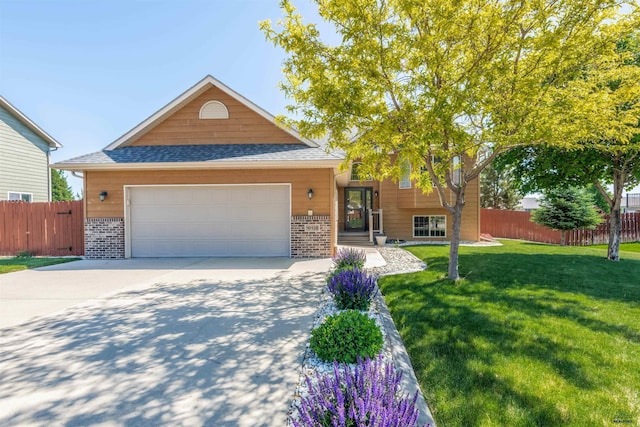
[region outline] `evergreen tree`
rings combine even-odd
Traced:
[[[584,190],[578,189],[574,187],[569,187],[565,189],[559,189],[548,191],[542,199],[540,208],[534,211],[531,216],[531,220],[540,225],[562,232],[561,243],[563,247],[566,243],[566,232],[569,231],[583,228],[592,229],[597,225],[603,221],[594,206],[594,201],[590,194]]]
[[[521,195],[515,187],[512,172],[507,169],[498,170],[493,164],[487,167],[481,174],[481,207],[487,208],[513,210],[517,208]]]
[[[52,201],[61,201],[74,200],[73,192],[70,186],[67,181],[66,177],[62,171],[55,169],[51,169],[51,179],[52,197]]]

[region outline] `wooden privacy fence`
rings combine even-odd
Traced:
[[[75,201],[31,203],[26,202],[4,201],[0,202],[0,255],[9,256],[14,256],[20,252],[27,251],[32,255],[45,256],[84,255],[83,201]]]
[[[561,232],[548,229],[530,221],[530,212],[488,209],[481,209],[481,233],[487,233],[494,237],[520,239],[537,242],[555,244],[561,244]],[[610,216],[604,215],[604,222],[593,230],[576,230],[567,233],[566,245],[581,246],[608,243],[610,227],[608,221]],[[640,213],[626,213],[622,215],[621,242],[627,242],[640,241]]]

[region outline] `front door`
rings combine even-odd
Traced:
[[[372,188],[345,188],[345,231],[364,231],[368,230],[368,209],[372,209]]]

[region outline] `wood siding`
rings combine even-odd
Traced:
[[[399,184],[385,179],[381,184],[379,202],[383,212],[383,225],[385,234],[391,239],[436,241],[441,240],[450,240],[452,225],[451,217],[445,209],[441,207],[438,195],[435,191],[424,195],[421,190],[416,188],[406,189],[399,189]],[[479,181],[477,179],[467,184],[466,199],[466,204],[463,210],[461,230],[461,240],[478,241],[480,237],[480,218]],[[413,215],[447,215],[447,236],[443,238],[419,238],[413,237]]]
[[[210,170],[192,170],[188,171],[174,170],[114,171],[85,171],[85,198],[87,218],[124,218],[124,185],[218,184],[291,183],[291,193],[292,215],[307,215],[309,210],[313,210],[313,215],[329,215],[334,218],[333,209],[334,185],[332,168],[320,169]],[[102,191],[107,191],[108,195],[103,203],[98,196]],[[313,188],[313,198],[309,200],[307,194],[309,188]]]
[[[271,122],[217,88],[212,87],[181,108],[130,145],[138,146],[165,145],[214,144],[300,143],[300,141]],[[229,113],[229,119],[199,119],[200,108],[207,102],[213,100],[221,101],[227,108]]]
[[[8,199],[8,192],[32,193],[32,202],[46,202],[50,200],[49,182],[50,178],[50,172],[48,166],[48,157],[49,147],[47,142],[43,140],[4,108],[0,106],[0,201]]]

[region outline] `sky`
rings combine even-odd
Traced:
[[[275,23],[282,15],[277,0],[0,0],[0,94],[64,146],[51,154],[54,162],[101,150],[209,74],[272,114],[284,114],[287,100],[277,86],[282,77],[281,66],[286,54],[266,40],[259,28],[259,21],[270,19]],[[293,0],[305,20],[320,24],[321,33],[330,40],[334,37],[328,24],[322,24],[311,0]],[[68,180],[76,193],[82,189],[82,181],[68,174]]]
[[[281,66],[286,54],[267,40],[259,28],[260,20],[271,19],[274,23],[282,16],[276,0],[48,0],[0,0],[0,94],[64,146],[52,154],[53,163],[102,149],[209,74],[274,115],[284,114],[287,100],[277,87],[282,77]],[[306,19],[319,20],[315,7],[307,0],[294,0],[295,4]],[[67,175],[76,193],[82,188],[82,181]]]

